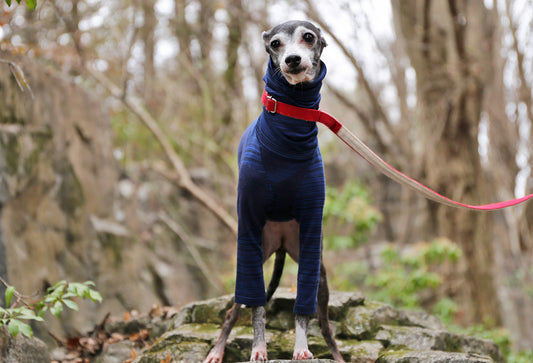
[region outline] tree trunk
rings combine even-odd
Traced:
[[[416,148],[424,154],[423,169],[424,181],[445,196],[468,203],[476,204],[488,202],[491,195],[482,169],[478,148],[479,125],[486,81],[491,60],[486,54],[493,38],[490,28],[491,15],[483,6],[483,2],[453,1],[410,1],[393,2],[394,12],[406,41],[407,53],[416,72],[418,131]],[[457,294],[466,322],[489,320],[499,322],[500,314],[494,281],[492,216],[488,214],[455,209],[428,202],[429,213],[428,237],[446,236],[459,243],[464,252],[465,267],[462,285],[458,289]]]

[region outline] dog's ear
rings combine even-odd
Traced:
[[[268,45],[269,40],[270,38],[271,32],[270,30],[268,31],[264,31],[262,34],[262,38],[264,42],[266,52],[269,54],[270,54],[270,49]]]
[[[320,28],[318,28],[319,36],[319,42],[321,51],[328,45],[325,39],[322,34],[322,32]]]

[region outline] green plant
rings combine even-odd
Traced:
[[[21,295],[16,291],[14,287],[6,284],[5,301],[6,308],[0,307],[0,326],[7,326],[10,333],[15,337],[20,333],[29,338],[33,337],[33,331],[28,322],[32,321],[43,321],[44,314],[48,311],[58,319],[62,313],[65,306],[75,311],[79,311],[79,305],[73,300],[76,298],[89,299],[95,302],[101,302],[102,300],[100,293],[93,289],[94,285],[93,281],[88,281],[81,283],[74,282],[70,283],[64,280],[58,282],[53,286],[47,289],[46,295],[37,303],[31,304],[24,302]]]
[[[27,7],[31,10],[35,9],[37,5],[37,0],[26,0],[26,3]],[[6,4],[9,6],[11,6],[12,2],[12,0],[5,0]],[[19,5],[21,2],[21,0],[15,0]]]
[[[355,248],[367,242],[371,232],[374,228],[381,220],[382,216],[378,209],[374,207],[367,189],[364,185],[356,182],[347,182],[341,189],[330,187],[326,187],[326,200],[324,208],[324,228],[329,231],[334,231],[334,233],[325,233],[324,242],[328,250],[336,250],[348,248]]]
[[[372,294],[379,299],[401,307],[412,308],[420,307],[419,293],[427,289],[435,289],[440,286],[442,279],[440,274],[432,271],[432,267],[447,261],[455,262],[462,254],[461,249],[449,240],[441,238],[428,243],[424,242],[416,244],[410,249],[403,253],[395,246],[391,245],[385,248],[382,252],[383,268],[376,273],[368,276],[365,281],[366,286],[372,288]],[[452,301],[448,302],[437,307],[443,312],[445,308],[447,314],[451,314],[455,308]]]

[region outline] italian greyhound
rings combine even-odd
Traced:
[[[247,129],[241,139],[238,152],[239,174],[237,206],[238,220],[237,274],[234,305],[228,310],[218,340],[203,363],[222,363],[226,341],[237,319],[240,307],[244,305],[252,308],[252,322],[254,333],[251,361],[268,361],[265,334],[265,306],[279,284],[286,254],[299,264],[297,294],[294,307],[296,336],[293,354],[293,359],[301,360],[314,358],[307,345],[307,329],[310,316],[318,311],[318,319],[322,334],[335,360],[343,362],[331,330],[328,314],[329,294],[325,269],[322,263],[322,220],[325,195],[325,181],[323,165],[317,139],[318,130],[315,123],[281,115],[265,108],[262,113]],[[319,59],[326,44],[318,28],[306,21],[288,21],[262,34],[266,50],[270,57],[265,78],[265,90],[272,99],[299,107],[318,109],[321,85],[326,73],[326,65]],[[262,265],[272,254],[276,254],[272,278],[266,293]]]

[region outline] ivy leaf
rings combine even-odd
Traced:
[[[5,294],[5,303],[6,307],[9,307],[12,299],[14,295],[15,289],[13,286],[10,286],[6,289]]]
[[[11,0],[6,0],[7,5],[10,6],[11,6]]]

